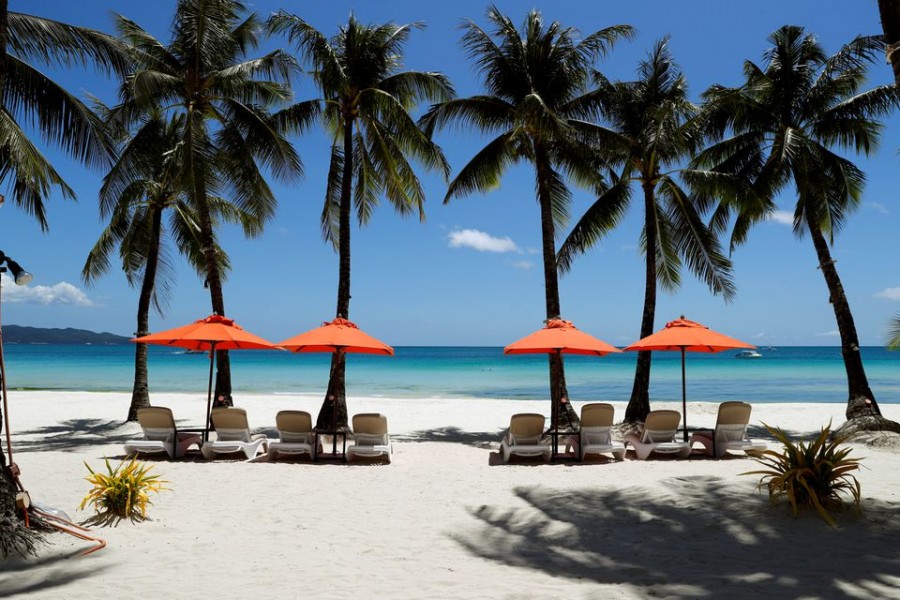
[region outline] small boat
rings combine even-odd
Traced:
[[[740,352],[735,355],[736,358],[746,359],[753,358],[760,358],[763,356],[754,350],[745,350]]]

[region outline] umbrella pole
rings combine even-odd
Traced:
[[[215,357],[215,347],[216,343],[213,341],[210,349],[210,363],[208,385],[208,393],[205,430],[203,436],[204,443],[209,437],[212,399],[212,387]]]
[[[681,346],[681,359],[682,377],[683,421],[684,422],[683,439],[686,443],[688,441],[688,437],[686,405],[686,382],[685,359],[685,347]]]

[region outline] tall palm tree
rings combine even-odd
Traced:
[[[561,315],[556,262],[556,230],[566,224],[571,197],[565,176],[582,185],[598,187],[602,182],[590,142],[595,129],[586,122],[597,114],[596,96],[588,89],[592,67],[597,58],[607,53],[617,41],[632,36],[632,27],[621,25],[602,29],[579,40],[579,32],[555,22],[546,25],[540,12],[534,9],[527,14],[521,31],[495,7],[490,7],[486,15],[493,28],[489,33],[471,21],[464,24],[463,46],[482,75],[485,94],[445,102],[430,109],[422,121],[429,133],[452,122],[473,127],[495,137],[465,165],[451,182],[444,201],[476,192],[486,192],[496,187],[506,169],[514,163],[527,162],[534,166],[536,195],[540,210],[546,317],[550,319]],[[551,396],[558,418],[577,422],[577,417],[569,403],[561,400],[567,396],[563,359],[551,355],[549,362]]]
[[[254,217],[254,221],[244,221],[244,233],[249,236],[257,235],[274,213],[276,200],[260,169],[262,164],[277,178],[288,179],[302,173],[302,165],[294,149],[272,122],[268,110],[288,101],[291,95],[286,83],[295,62],[279,49],[259,58],[247,58],[246,54],[258,46],[262,26],[256,14],[246,14],[245,4],[236,0],[178,0],[173,23],[171,43],[165,45],[135,23],[121,16],[116,18],[119,34],[134,50],[136,69],[127,79],[121,90],[122,111],[136,121],[147,111],[159,106],[170,115],[182,115],[185,121],[182,130],[183,157],[179,177],[187,189],[197,214],[200,239],[206,266],[204,275],[214,313],[225,315],[220,252],[216,245],[209,195],[225,195],[243,212]],[[216,396],[223,395],[230,401],[231,388],[230,367],[227,352],[220,351],[217,358]]]
[[[596,127],[600,148],[608,163],[618,170],[614,182],[592,205],[575,225],[560,249],[558,258],[561,271],[569,271],[575,256],[588,250],[616,225],[632,203],[632,192],[636,186],[642,191],[640,208],[644,216],[640,242],[645,255],[645,289],[640,338],[653,333],[658,285],[673,291],[680,285],[680,273],[683,262],[716,293],[730,301],[734,293],[730,261],[724,256],[717,238],[704,222],[702,213],[708,205],[705,196],[696,196],[686,189],[684,183],[714,187],[721,193],[729,183],[725,175],[701,172],[683,168],[704,141],[703,125],[696,106],[689,101],[687,83],[668,51],[668,39],[656,43],[648,58],[640,63],[637,81],[614,83],[598,76],[596,95],[600,98],[602,116],[608,125]],[[625,415],[625,422],[643,421],[650,410],[649,391],[651,351],[640,351],[638,356],[632,393]]]
[[[110,220],[87,257],[81,276],[89,285],[109,271],[113,253],[117,249],[129,285],[140,287],[138,303],[136,337],[149,334],[149,316],[151,304],[161,313],[169,295],[171,277],[169,245],[174,245],[200,273],[206,265],[199,241],[198,220],[188,194],[179,177],[183,160],[181,139],[185,118],[179,117],[166,121],[159,112],[144,119],[133,134],[122,132],[123,144],[117,160],[104,179],[99,195],[101,217]],[[148,390],[147,344],[139,343],[135,345],[135,369],[133,390],[127,420],[132,421],[137,418],[137,409],[150,405]],[[230,206],[225,201],[211,203],[213,208]],[[110,121],[115,123],[115,111],[106,111]],[[165,227],[163,218],[167,212],[169,227]],[[220,268],[227,270],[227,263]]]
[[[829,248],[851,212],[859,205],[866,177],[856,164],[838,153],[839,149],[867,154],[877,146],[882,126],[878,119],[898,107],[898,93],[894,86],[880,86],[861,91],[870,61],[885,47],[880,37],[858,37],[829,57],[815,37],[797,26],[783,26],[768,37],[772,47],[765,52],[763,66],[746,60],[744,68],[745,83],[737,89],[715,85],[703,94],[710,107],[711,124],[732,135],[701,154],[697,162],[732,171],[751,180],[763,203],[738,211],[732,236],[732,247],[745,241],[750,225],[764,218],[774,206],[774,197],[792,186],[796,194],[793,229],[798,239],[809,234],[826,284],[839,331],[849,393],[846,415],[852,426],[900,428],[897,424],[884,420],[866,376],[852,313]],[[715,221],[722,227],[734,209],[723,203]]]
[[[41,72],[33,63],[66,66],[95,66],[104,70],[125,71],[127,56],[115,38],[93,30],[76,27],[41,17],[8,11],[8,0],[0,0],[0,182],[10,190],[12,201],[35,217],[43,231],[49,227],[43,202],[56,189],[64,198],[74,198],[75,194],[30,139],[20,123],[33,123],[43,138],[85,164],[95,168],[108,164],[113,152],[113,144],[106,134],[102,121],[80,101]],[[17,489],[4,452],[0,448],[0,559],[13,552],[33,552],[33,530],[24,528],[16,515],[15,497]],[[0,432],[3,420],[0,412]]]
[[[420,24],[398,25],[392,23],[369,25],[358,22],[353,16],[330,40],[297,16],[282,12],[270,18],[269,29],[274,33],[284,33],[312,66],[314,81],[321,94],[322,120],[333,141],[322,222],[323,236],[335,245],[339,255],[339,271],[336,316],[349,319],[351,259],[351,212],[354,204],[360,226],[368,223],[381,195],[402,215],[417,213],[423,221],[425,194],[409,159],[418,160],[426,169],[435,169],[447,175],[449,170],[442,153],[418,128],[409,112],[424,101],[439,102],[452,97],[452,87],[443,75],[435,72],[401,71],[403,47],[413,28],[423,28]],[[347,426],[345,387],[345,358],[343,353],[334,353],[326,396],[317,419],[317,427],[332,429]]]

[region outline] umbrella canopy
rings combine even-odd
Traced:
[[[193,350],[210,350],[210,361],[206,423],[206,429],[208,432],[212,393],[212,381],[215,358],[215,350],[248,349],[276,349],[276,345],[245,330],[229,318],[218,315],[213,315],[184,326],[132,339],[131,342],[173,346]]]
[[[686,404],[685,352],[692,352],[713,353],[731,349],[756,347],[712,330],[706,326],[687,319],[683,315],[678,319],[668,322],[664,328],[626,347],[625,351],[681,351],[683,416],[684,420],[684,441],[688,440]]]
[[[546,322],[545,327],[505,347],[504,354],[557,353],[603,356],[609,353],[622,352],[613,346],[577,329],[571,322],[560,319],[551,319]]]
[[[329,322],[325,322],[319,327],[285,340],[278,345],[282,348],[295,352],[336,352],[393,355],[394,351],[392,347],[361,331],[356,324],[346,319],[336,318]]]
[[[601,356],[622,351],[576,328],[572,322],[559,319],[548,319],[543,328],[505,347],[504,354],[538,354],[543,353],[560,355],[565,354],[573,354]],[[557,407],[551,395],[551,428],[558,428]]]

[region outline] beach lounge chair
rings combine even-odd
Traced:
[[[345,458],[349,461],[356,457],[373,457],[384,456],[387,463],[391,461],[391,445],[388,431],[387,420],[384,415],[376,413],[363,413],[352,416],[352,427],[353,431],[352,438],[353,442],[347,449]]]
[[[719,404],[716,424],[714,430],[699,430],[693,433],[690,439],[691,446],[696,442],[701,443],[705,453],[716,458],[721,458],[730,450],[752,452],[765,450],[767,446],[764,442],[750,440],[746,434],[752,408],[750,404],[738,401],[730,401]]]
[[[309,454],[311,459],[315,459],[317,448],[316,435],[312,428],[312,420],[309,412],[296,410],[281,410],[276,415],[276,427],[279,433],[279,440],[268,443],[268,456],[270,460],[275,460],[280,455],[292,455]]]
[[[569,442],[573,445],[580,460],[584,460],[585,455],[610,453],[618,460],[623,460],[625,453],[625,447],[621,442],[613,441],[611,432],[614,415],[614,407],[607,403],[591,403],[583,406],[581,410],[581,429],[579,433],[570,437]]]
[[[267,450],[268,440],[264,434],[252,434],[249,427],[245,410],[240,408],[227,407],[213,409],[211,413],[211,420],[216,433],[217,439],[213,441],[208,441],[203,444],[201,451],[205,459],[212,459],[218,454],[226,454],[238,452],[243,452],[248,460],[254,458],[262,447],[263,451]]]
[[[642,433],[638,435],[633,433],[625,435],[624,441],[625,445],[631,444],[639,460],[645,460],[651,453],[668,454],[676,454],[680,457],[685,458],[691,453],[691,447],[688,441],[676,441],[677,429],[681,419],[681,415],[678,411],[670,410],[656,410],[649,413],[645,421]]]
[[[196,445],[199,450],[201,443],[201,438],[200,434],[178,432],[171,409],[164,407],[147,407],[138,409],[137,413],[138,421],[143,431],[144,439],[125,441],[125,450],[127,454],[144,453],[150,454],[164,452],[168,454],[169,458],[175,459],[183,456],[191,445]]]
[[[501,441],[500,448],[501,455],[504,463],[508,463],[512,455],[529,457],[540,456],[546,461],[550,461],[552,450],[550,437],[544,437],[544,425],[545,419],[543,415],[531,413],[519,413],[511,416],[509,429]]]

